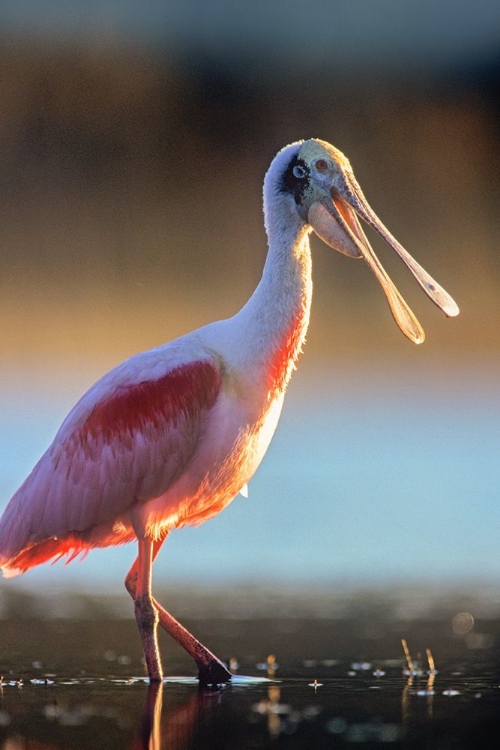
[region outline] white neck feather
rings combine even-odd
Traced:
[[[293,197],[282,190],[280,183],[283,171],[301,144],[294,144],[282,150],[273,161],[264,181],[264,210],[265,224],[268,240],[268,253],[262,277],[253,295],[236,316],[242,337],[240,346],[252,363],[253,368],[260,369],[259,365],[276,381],[270,388],[278,390],[283,389],[289,379],[304,342],[308,325],[312,293],[311,262],[309,239],[310,227],[299,217]]]

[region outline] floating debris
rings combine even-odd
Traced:
[[[32,678],[34,679],[30,679],[30,684],[39,685],[43,685],[45,686],[54,684],[54,680],[52,680],[45,678]]]
[[[355,672],[360,671],[368,671],[372,668],[372,664],[369,662],[355,662],[351,664],[351,669],[355,671]]]
[[[313,687],[315,691],[316,692],[318,688],[323,686],[323,683],[319,683],[317,679],[314,679],[314,682],[308,684],[309,687]]]
[[[373,676],[377,678],[380,678],[386,675],[386,672],[383,670],[379,668],[378,668],[373,671]]]

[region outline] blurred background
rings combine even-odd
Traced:
[[[426,329],[427,343],[416,348],[401,336],[370,270],[313,240],[314,300],[308,343],[289,390],[280,427],[246,499],[239,497],[222,515],[200,527],[172,534],[155,567],[155,581],[179,598],[191,593],[198,608],[209,590],[238,599],[239,611],[279,605],[297,612],[297,600],[314,602],[315,611],[338,611],[340,597],[353,602],[359,591],[395,591],[407,607],[417,607],[422,590],[437,602],[444,592],[473,593],[492,603],[499,576],[500,315],[498,77],[500,66],[500,6],[493,2],[324,0],[238,3],[172,0],[168,3],[43,0],[0,4],[0,503],[3,507],[47,446],[70,407],[97,378],[126,357],[240,309],[259,280],[266,253],[261,204],[262,179],[274,154],[289,141],[317,136],[345,151],[372,207],[401,242],[458,301],[461,317],[449,321],[429,302],[388,248],[370,235],[381,258]],[[41,591],[86,596],[95,591],[109,602],[110,591],[129,609],[121,584],[136,551],[132,546],[92,552],[83,564],[45,566],[0,587],[4,610],[17,598]]]

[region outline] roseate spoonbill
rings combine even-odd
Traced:
[[[382,286],[398,326],[415,344],[424,341],[423,330],[376,257],[357,218],[362,218],[398,253],[429,297],[450,317],[459,314],[455,302],[396,241],[368,205],[345,155],[326,142],[314,138],[284,147],[273,160],[264,181],[264,214],[269,247],[262,278],[250,299],[234,317],[210,324],[159,347],[132,357],[104,376],[79,401],[62,424],[55,439],[9,503],[0,522],[0,566],[7,576],[23,573],[35,565],[67,555],[69,561],[92,548],[138,541],[138,556],[124,582],[132,597],[150,679],[161,680],[162,670],[156,636],[158,622],[195,658],[202,683],[226,682],[232,676],[223,664],[154,600],[151,589],[151,567],[170,529],[201,523],[215,515],[242,492],[262,460],[277,425],[287,384],[303,345],[309,320],[312,288],[309,236],[312,229],[329,246],[351,257],[363,257]]]

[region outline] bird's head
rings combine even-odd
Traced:
[[[459,310],[455,302],[409,254],[390,233],[370,207],[355,178],[349,161],[344,154],[325,141],[317,139],[310,139],[285,147],[274,160],[268,174],[274,176],[273,183],[274,189],[287,196],[300,220],[311,228],[329,246],[351,257],[363,257],[377,278],[385,293],[395,320],[404,334],[415,343],[421,343],[425,337],[423,329],[385,271],[370,245],[359,222],[358,216],[372,227],[400,256],[431,300],[449,317],[457,316]]]

